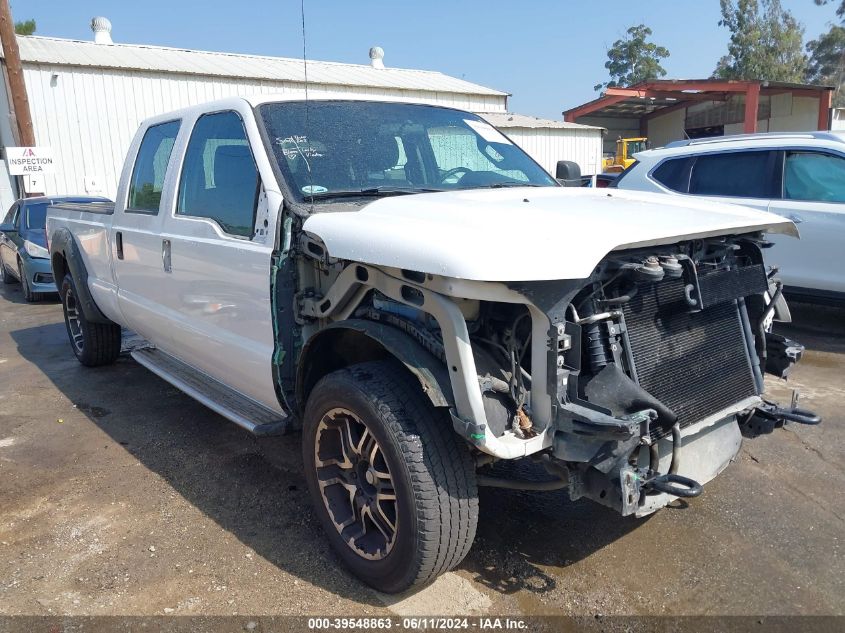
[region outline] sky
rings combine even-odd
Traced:
[[[707,78],[726,49],[729,33],[719,25],[719,0],[532,0],[528,1],[472,0],[304,0],[308,59],[369,64],[368,48],[378,45],[384,49],[386,66],[434,70],[511,93],[508,110],[560,120],[562,111],[597,97],[593,86],[607,79],[606,50],[631,26],[643,23],[653,30],[652,41],[668,48],[672,56],[662,62],[669,78]],[[36,19],[38,35],[91,40],[90,18],[105,15],[113,24],[112,37],[116,43],[133,43],[298,58],[302,56],[303,46],[300,0],[168,0],[12,0],[14,20]],[[781,0],[805,26],[805,41],[815,38],[836,21],[835,4],[819,7],[811,0]]]

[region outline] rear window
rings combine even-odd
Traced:
[[[38,203],[38,204],[27,205],[24,220],[24,226],[28,229],[35,230],[44,229],[46,225],[46,218],[48,203]]]
[[[770,198],[771,189],[769,181],[770,166],[770,154],[767,150],[753,152],[736,152],[699,156],[695,160],[690,178],[689,194],[753,198]]]
[[[674,191],[684,193],[688,192],[691,158],[679,158],[667,160],[660,164],[652,173],[652,178],[664,186]]]

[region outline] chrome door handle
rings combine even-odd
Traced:
[[[162,240],[162,261],[164,272],[168,273],[172,272],[171,263],[171,244],[170,240]]]
[[[790,213],[789,218],[793,223],[798,224],[802,223],[804,221],[802,217],[796,214],[791,214]]]

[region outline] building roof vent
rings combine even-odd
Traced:
[[[111,36],[112,24],[106,17],[98,16],[91,19],[91,28],[94,33],[94,42],[97,44],[113,44]]]
[[[371,67],[378,69],[384,69],[385,67],[383,60],[384,56],[384,50],[380,47],[376,46],[369,49],[369,55],[371,62]]]

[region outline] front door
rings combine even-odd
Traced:
[[[179,179],[175,208],[166,218],[161,237],[164,244],[168,280],[166,304],[172,319],[174,352],[180,359],[268,407],[279,410],[272,379],[273,329],[271,317],[270,274],[273,239],[263,231],[256,231],[256,214],[266,218],[266,199],[241,116],[232,110],[202,115],[197,119],[186,148]]]
[[[770,237],[777,244],[773,249],[773,261],[782,260],[781,277],[787,286],[840,293],[845,292],[845,276],[841,273],[845,267],[845,251],[842,246],[845,239],[845,157],[829,153],[802,150],[784,152],[783,196],[771,202],[770,211],[795,221],[800,234],[800,241],[780,235]]]

